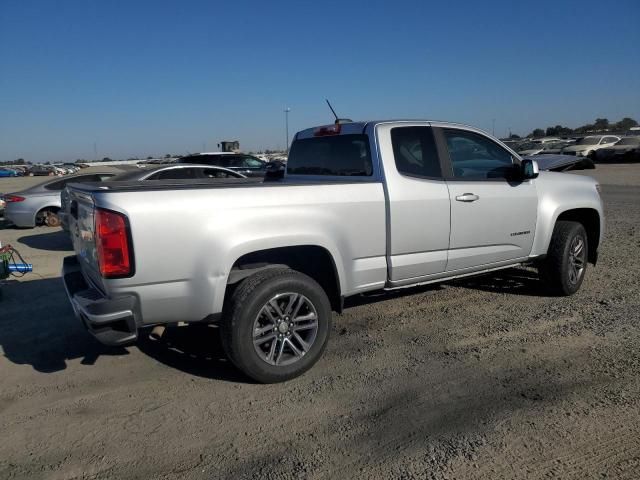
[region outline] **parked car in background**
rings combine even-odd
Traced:
[[[528,156],[542,154],[556,154],[560,153],[562,149],[574,143],[566,140],[562,140],[554,139],[556,140],[545,142],[533,142],[522,145],[520,147],[517,151],[521,156]]]
[[[115,181],[133,181],[156,180],[189,179],[230,178],[246,178],[246,176],[236,171],[227,168],[194,164],[176,164],[170,165],[158,166],[151,168],[131,170],[117,175],[110,180]]]
[[[77,165],[68,163],[57,163],[59,164],[54,164],[53,166],[65,172],[65,174],[73,174],[78,172],[79,171],[79,167]]]
[[[14,170],[21,176],[28,175],[29,170],[29,166],[27,165],[14,165],[9,168],[13,170]]]
[[[32,166],[29,170],[29,176],[52,176],[56,175],[56,171],[49,165],[42,165],[38,164]]]
[[[60,219],[58,215],[61,205],[61,192],[68,182],[100,182],[116,175],[112,172],[85,174],[70,176],[60,179],[53,179],[21,191],[3,195],[6,203],[4,218],[19,227],[34,227],[39,225],[60,226]]]
[[[557,154],[549,154],[543,153],[538,155],[522,157],[529,159],[536,160],[541,171],[547,171],[564,172],[574,170],[578,170],[595,169],[595,165],[593,161],[590,157],[586,157]]]
[[[16,177],[21,175],[16,171],[17,170],[2,167],[1,169],[0,167],[0,177]]]
[[[213,179],[246,178],[244,175],[226,168],[201,165],[183,164],[176,165],[167,165],[143,169],[137,169],[118,174],[109,179],[113,181],[132,182],[139,181],[168,180],[196,180]],[[61,204],[58,214],[62,228],[68,232],[68,216],[70,212],[69,190],[65,187],[61,194]],[[91,181],[89,180],[73,180],[76,181]]]
[[[561,153],[565,155],[588,156],[597,150],[611,146],[620,140],[621,137],[609,135],[594,135],[584,137],[575,142],[575,144],[566,147],[562,149]]]
[[[624,137],[613,145],[599,150],[595,152],[595,160],[599,162],[608,162],[612,163],[621,162],[636,162],[640,161],[640,136],[630,136],[628,137]]]
[[[267,170],[268,163],[252,155],[227,152],[213,152],[209,153],[200,153],[182,157],[177,160],[178,163],[201,164],[227,168],[240,173],[248,177],[264,177]]]

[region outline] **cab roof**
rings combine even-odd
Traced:
[[[485,133],[486,136],[490,134],[478,128],[466,124],[451,122],[437,120],[419,119],[388,119],[386,120],[375,120],[340,123],[340,134],[363,134],[368,127],[374,127],[379,124],[396,123],[423,123],[432,124],[441,127],[452,127]],[[309,138],[314,137],[316,131],[320,128],[327,127],[331,127],[336,124],[325,125],[308,128],[298,132],[294,138],[295,139]]]

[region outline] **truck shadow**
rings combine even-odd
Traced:
[[[180,327],[168,327],[162,337],[158,340],[153,340],[149,337],[147,329],[140,331],[137,346],[141,352],[161,363],[189,374],[211,379],[215,379],[238,383],[256,383],[246,376],[229,361],[223,349],[218,326],[211,324],[194,325]]]
[[[69,235],[64,231],[60,229],[55,229],[47,227],[42,227],[37,230],[44,230],[44,232],[20,237],[17,241],[22,244],[34,249],[50,251],[73,251],[73,246]]]
[[[450,282],[452,285],[465,288],[495,293],[542,297],[548,297],[552,296],[545,288],[544,284],[539,278],[538,273],[530,269],[520,268],[511,268],[475,277],[471,277],[457,280]]]
[[[81,359],[82,365],[93,365],[102,355],[129,355],[129,349],[104,346],[94,339],[74,316],[65,294],[60,278],[4,282],[0,288],[0,347],[5,357],[15,364],[30,365],[39,372],[50,373],[66,369],[68,360]],[[147,330],[141,330],[137,346],[141,352],[161,363],[189,374],[207,378],[233,382],[248,383],[254,382],[235,368],[227,358],[222,348],[218,326],[205,324],[168,328],[160,341],[150,341]],[[454,285],[466,288],[520,295],[545,295],[534,272],[518,269],[512,269],[477,278],[456,281]],[[415,287],[396,291],[362,295],[348,300],[345,306],[350,307],[395,299],[410,295],[431,292],[435,295],[443,287],[437,284]]]
[[[81,365],[94,365],[101,356],[129,355],[129,348],[104,346],[92,337],[75,317],[67,299],[60,277],[48,279],[21,281],[11,280],[0,284],[0,348],[5,358],[18,365],[30,365],[35,370],[42,373],[52,373],[65,370],[70,360],[81,359]],[[154,342],[148,339],[148,330],[140,330],[140,340],[136,345],[141,352],[159,362],[190,374],[208,378],[245,383],[253,382],[228,361],[221,346],[218,328],[212,325],[195,325],[187,327],[168,328],[161,340]]]
[[[0,344],[4,357],[18,365],[30,365],[36,370],[43,373],[52,373],[66,369],[68,360],[81,359],[82,365],[93,365],[101,355],[125,355],[129,352],[123,348],[110,348],[102,345],[87,333],[75,316],[66,298],[60,278],[54,278],[21,282],[13,280],[2,283],[0,287]]]
[[[436,283],[414,286],[395,290],[366,293],[345,299],[345,308],[371,304],[418,294],[436,294],[448,285],[470,289],[479,290],[488,292],[530,296],[542,296],[546,297],[551,296],[545,289],[536,272],[529,269],[519,268],[511,268],[478,276],[446,281],[442,283]]]

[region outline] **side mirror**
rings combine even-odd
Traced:
[[[534,179],[538,177],[539,173],[539,168],[538,164],[536,160],[528,159],[523,159],[521,165],[521,169],[523,178],[527,180],[530,179]]]

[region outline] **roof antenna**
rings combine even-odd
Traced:
[[[335,124],[348,123],[352,122],[352,120],[347,118],[339,118],[329,101],[330,100],[326,99],[325,100],[329,107],[335,118]]]

